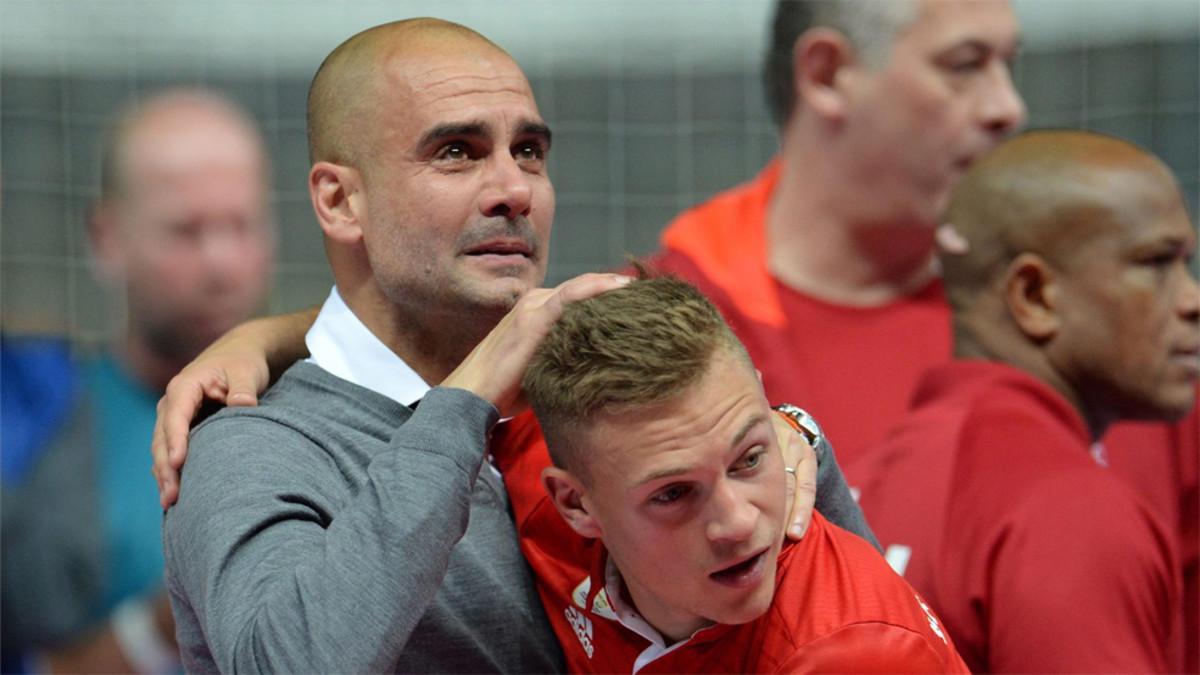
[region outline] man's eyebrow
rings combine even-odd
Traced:
[[[484,123],[475,121],[460,123],[451,123],[438,125],[427,131],[419,140],[417,147],[423,149],[449,138],[473,136],[488,136],[488,128]]]
[[[684,474],[691,471],[693,467],[684,465],[669,467],[655,471],[637,481],[636,485],[641,486],[661,479]],[[751,418],[735,435],[730,444],[731,449],[742,444],[748,434],[758,426],[767,420],[766,416],[759,414]]]
[[[1007,58],[1014,56],[1022,49],[1022,37],[1015,38],[1011,45],[995,44],[983,38],[967,36],[949,44],[936,53],[941,56],[947,56],[963,50],[968,50],[976,52],[990,53],[995,52]]]
[[[974,51],[989,52],[993,50],[993,45],[982,39],[969,36],[948,44],[938,52],[941,55],[949,55],[961,51]]]
[[[552,133],[549,127],[545,123],[532,121],[525,121],[520,124],[518,128],[518,135],[525,136],[535,136],[540,137],[545,145],[548,147],[552,144]]]
[[[655,471],[650,474],[639,479],[636,484],[638,486],[644,485],[658,480],[675,476],[687,473],[691,471],[693,467],[684,465],[680,465]]]
[[[767,420],[766,415],[758,414],[751,418],[738,432],[731,443],[731,448],[735,448],[741,444],[749,433],[757,426]]]

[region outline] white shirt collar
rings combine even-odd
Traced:
[[[614,615],[618,622],[630,630],[651,642],[635,660],[632,670],[633,675],[637,675],[641,670],[654,661],[686,645],[697,634],[711,626],[702,627],[693,633],[689,638],[668,646],[661,634],[642,617],[634,607],[625,605],[623,601],[623,580],[610,555],[605,562],[605,587],[597,597],[605,596],[606,612],[596,612],[607,618]],[[593,606],[593,612],[598,610]]]
[[[316,320],[306,335],[305,341],[310,353],[309,361],[338,377],[381,394],[407,407],[421,399],[431,388],[413,369],[379,340],[361,321],[345,303],[335,286],[322,307]]]

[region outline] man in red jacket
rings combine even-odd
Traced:
[[[808,535],[798,543],[784,541],[786,475],[772,427],[772,416],[752,362],[715,309],[694,287],[672,278],[635,281],[627,287],[568,307],[535,353],[523,383],[545,436],[529,414],[497,430],[493,450],[510,496],[524,553],[536,572],[540,594],[573,672],[961,672],[966,669],[932,611],[868,544],[815,514]]]
[[[1003,145],[973,169],[958,188],[948,214],[961,239],[960,252],[941,255],[953,319],[955,361],[931,368],[919,382],[911,412],[880,446],[863,453],[855,466],[862,488],[861,503],[879,537],[892,551],[905,550],[905,576],[940,614],[973,670],[1033,672],[1175,672],[1183,669],[1179,566],[1174,539],[1151,505],[1104,466],[1096,443],[1116,420],[1175,420],[1194,407],[1200,368],[1200,291],[1186,264],[1197,244],[1182,197],[1166,166],[1125,141],[1086,132],[1030,132]]]

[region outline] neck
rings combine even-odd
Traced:
[[[124,337],[120,340],[115,351],[118,358],[133,376],[138,381],[148,388],[160,392],[165,390],[169,381],[187,365],[190,359],[182,359],[165,356],[155,351],[141,335],[128,329]]]
[[[636,610],[641,617],[662,636],[665,644],[669,646],[688,639],[699,630],[712,625],[715,622],[691,615],[677,616],[659,602],[652,593],[640,588],[626,577],[615,566],[615,562],[609,558],[621,579],[621,600]]]
[[[351,284],[338,280],[338,289],[347,305],[369,330],[431,386],[435,386],[446,378],[487,334],[499,319],[491,322],[481,321],[478,315],[469,317],[405,309],[397,305],[385,296],[372,280],[366,283]]]
[[[874,213],[864,207],[861,185],[850,184],[834,162],[811,160],[835,154],[819,149],[816,143],[806,142],[801,131],[785,139],[781,175],[767,212],[766,235],[771,273],[787,286],[825,300],[853,306],[869,306],[883,304],[914,293],[936,277],[933,224],[897,219],[894,213]]]
[[[955,321],[954,357],[960,359],[986,360],[1006,364],[1029,374],[1061,395],[1080,416],[1088,429],[1090,438],[1094,443],[1103,436],[1107,428],[1114,420],[1105,415],[1092,413],[1070,381],[1061,374],[1044,351],[1023,336],[1011,336],[1006,329],[994,327],[977,330],[965,328],[957,315]],[[987,336],[981,339],[978,335]]]

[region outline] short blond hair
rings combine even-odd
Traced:
[[[577,473],[585,471],[572,451],[578,437],[575,432],[602,414],[614,413],[631,407],[661,403],[677,396],[703,377],[721,347],[749,362],[749,356],[712,303],[694,287],[673,277],[637,279],[624,287],[568,306],[535,354],[523,380],[524,389],[541,424],[554,464]]]

